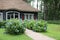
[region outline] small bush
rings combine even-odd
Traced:
[[[6,21],[0,21],[0,28],[5,27],[5,25]]]
[[[33,29],[34,31],[41,32],[46,31],[47,27],[46,22],[44,21],[37,21],[34,26]]]
[[[7,32],[11,34],[21,34],[25,32],[25,28],[22,23],[23,22],[17,19],[10,19],[12,20],[8,20],[6,24],[6,32]]]
[[[30,20],[28,24],[27,28],[32,30],[34,26],[35,22],[35,20]]]
[[[28,20],[24,20],[23,23],[24,26],[27,27],[29,23],[29,21]]]

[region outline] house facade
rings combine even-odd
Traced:
[[[29,20],[34,19],[34,20],[38,19],[38,10],[32,7],[30,7],[32,6],[28,4],[22,0],[0,0],[0,21],[7,20],[12,18],[16,18],[24,20],[26,19]]]

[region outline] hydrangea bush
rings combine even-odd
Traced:
[[[11,34],[21,34],[25,32],[25,28],[22,23],[23,22],[17,19],[11,19],[7,21],[6,26],[6,32],[10,33]]]
[[[35,31],[39,32],[43,32],[47,30],[47,22],[43,20],[31,20],[27,22],[25,20],[25,24],[28,26],[26,26],[27,28],[32,30]]]
[[[35,31],[39,32],[43,32],[47,30],[47,25],[45,21],[37,21],[34,26],[33,29]]]

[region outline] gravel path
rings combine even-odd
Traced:
[[[56,40],[54,39],[49,37],[40,33],[34,32],[31,30],[26,29],[26,30],[25,34],[32,38],[34,40]]]

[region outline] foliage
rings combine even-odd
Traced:
[[[30,20],[28,24],[27,28],[32,30],[34,26],[35,22],[35,20]]]
[[[0,21],[0,28],[5,27],[5,25],[6,21]]]
[[[34,31],[41,32],[46,31],[47,27],[47,23],[46,25],[45,21],[37,21],[33,28]]]
[[[59,20],[60,18],[60,0],[43,0],[44,4],[44,10],[45,8],[44,12],[45,16],[44,14],[46,20]]]
[[[6,32],[10,33],[11,34],[19,34],[24,33],[25,29],[25,28],[20,20],[16,19],[11,19],[7,21],[6,26]]]
[[[28,20],[24,20],[23,23],[24,26],[27,27],[29,23],[29,21]]]
[[[48,20],[48,23],[53,24],[60,24],[60,20]]]
[[[47,29],[47,25],[45,21],[43,20],[36,20],[38,21],[34,20],[31,20],[27,22],[25,20],[26,24],[26,27],[31,30],[41,32],[42,31],[46,31]]]

